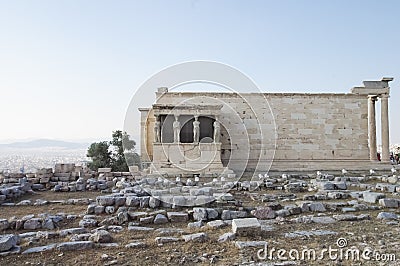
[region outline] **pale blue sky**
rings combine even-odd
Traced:
[[[396,117],[400,110],[400,1],[98,1],[25,1],[0,1],[0,89],[1,93],[0,114],[0,140],[34,138],[79,139],[108,139],[113,129],[122,129],[126,110],[135,91],[149,76],[170,65],[191,60],[210,60],[225,63],[237,68],[248,75],[266,92],[348,92],[352,86],[361,85],[363,80],[379,80],[384,76],[393,76],[390,106],[391,137],[393,142],[400,143],[400,125]]]

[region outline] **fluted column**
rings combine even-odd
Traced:
[[[368,135],[369,139],[370,159],[372,161],[377,161],[377,153],[376,132],[376,125],[375,106],[376,96],[368,96]]]
[[[389,95],[385,94],[381,94],[381,126],[382,146],[382,154],[381,158],[382,162],[390,162],[390,155],[389,148],[390,150],[389,143],[389,124],[388,105],[388,101]]]

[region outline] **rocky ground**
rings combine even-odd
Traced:
[[[334,176],[322,173],[314,174],[264,176],[256,182],[261,188],[251,190],[256,187],[254,183],[243,181],[218,201],[197,207],[183,207],[157,202],[140,190],[137,183],[125,181],[113,190],[73,192],[35,191],[0,205],[0,265],[203,265],[400,265],[399,241],[400,185],[394,173],[388,172],[379,174],[367,172],[363,174],[338,174]],[[190,184],[191,194],[207,191],[209,186]],[[180,185],[183,191],[187,184]]]

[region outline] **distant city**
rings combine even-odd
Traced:
[[[78,143],[43,139],[24,142],[17,142],[6,144],[0,144],[0,172],[23,172],[27,173],[34,172],[38,169],[45,168],[52,168],[57,163],[74,163],[80,165],[85,164],[88,159],[86,155],[88,143]]]

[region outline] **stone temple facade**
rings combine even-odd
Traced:
[[[211,175],[228,167],[236,172],[261,172],[271,170],[279,171],[359,169],[381,168],[390,164],[389,155],[389,120],[388,115],[389,83],[393,78],[384,78],[380,81],[364,81],[362,87],[353,87],[349,93],[267,93],[169,92],[167,88],[159,88],[156,94],[156,102],[149,108],[140,108],[141,116],[141,157],[143,162],[152,162],[152,171],[172,175],[182,173],[190,174]],[[376,100],[381,100],[381,124],[382,148],[381,161],[377,160],[376,111],[375,104]]]

